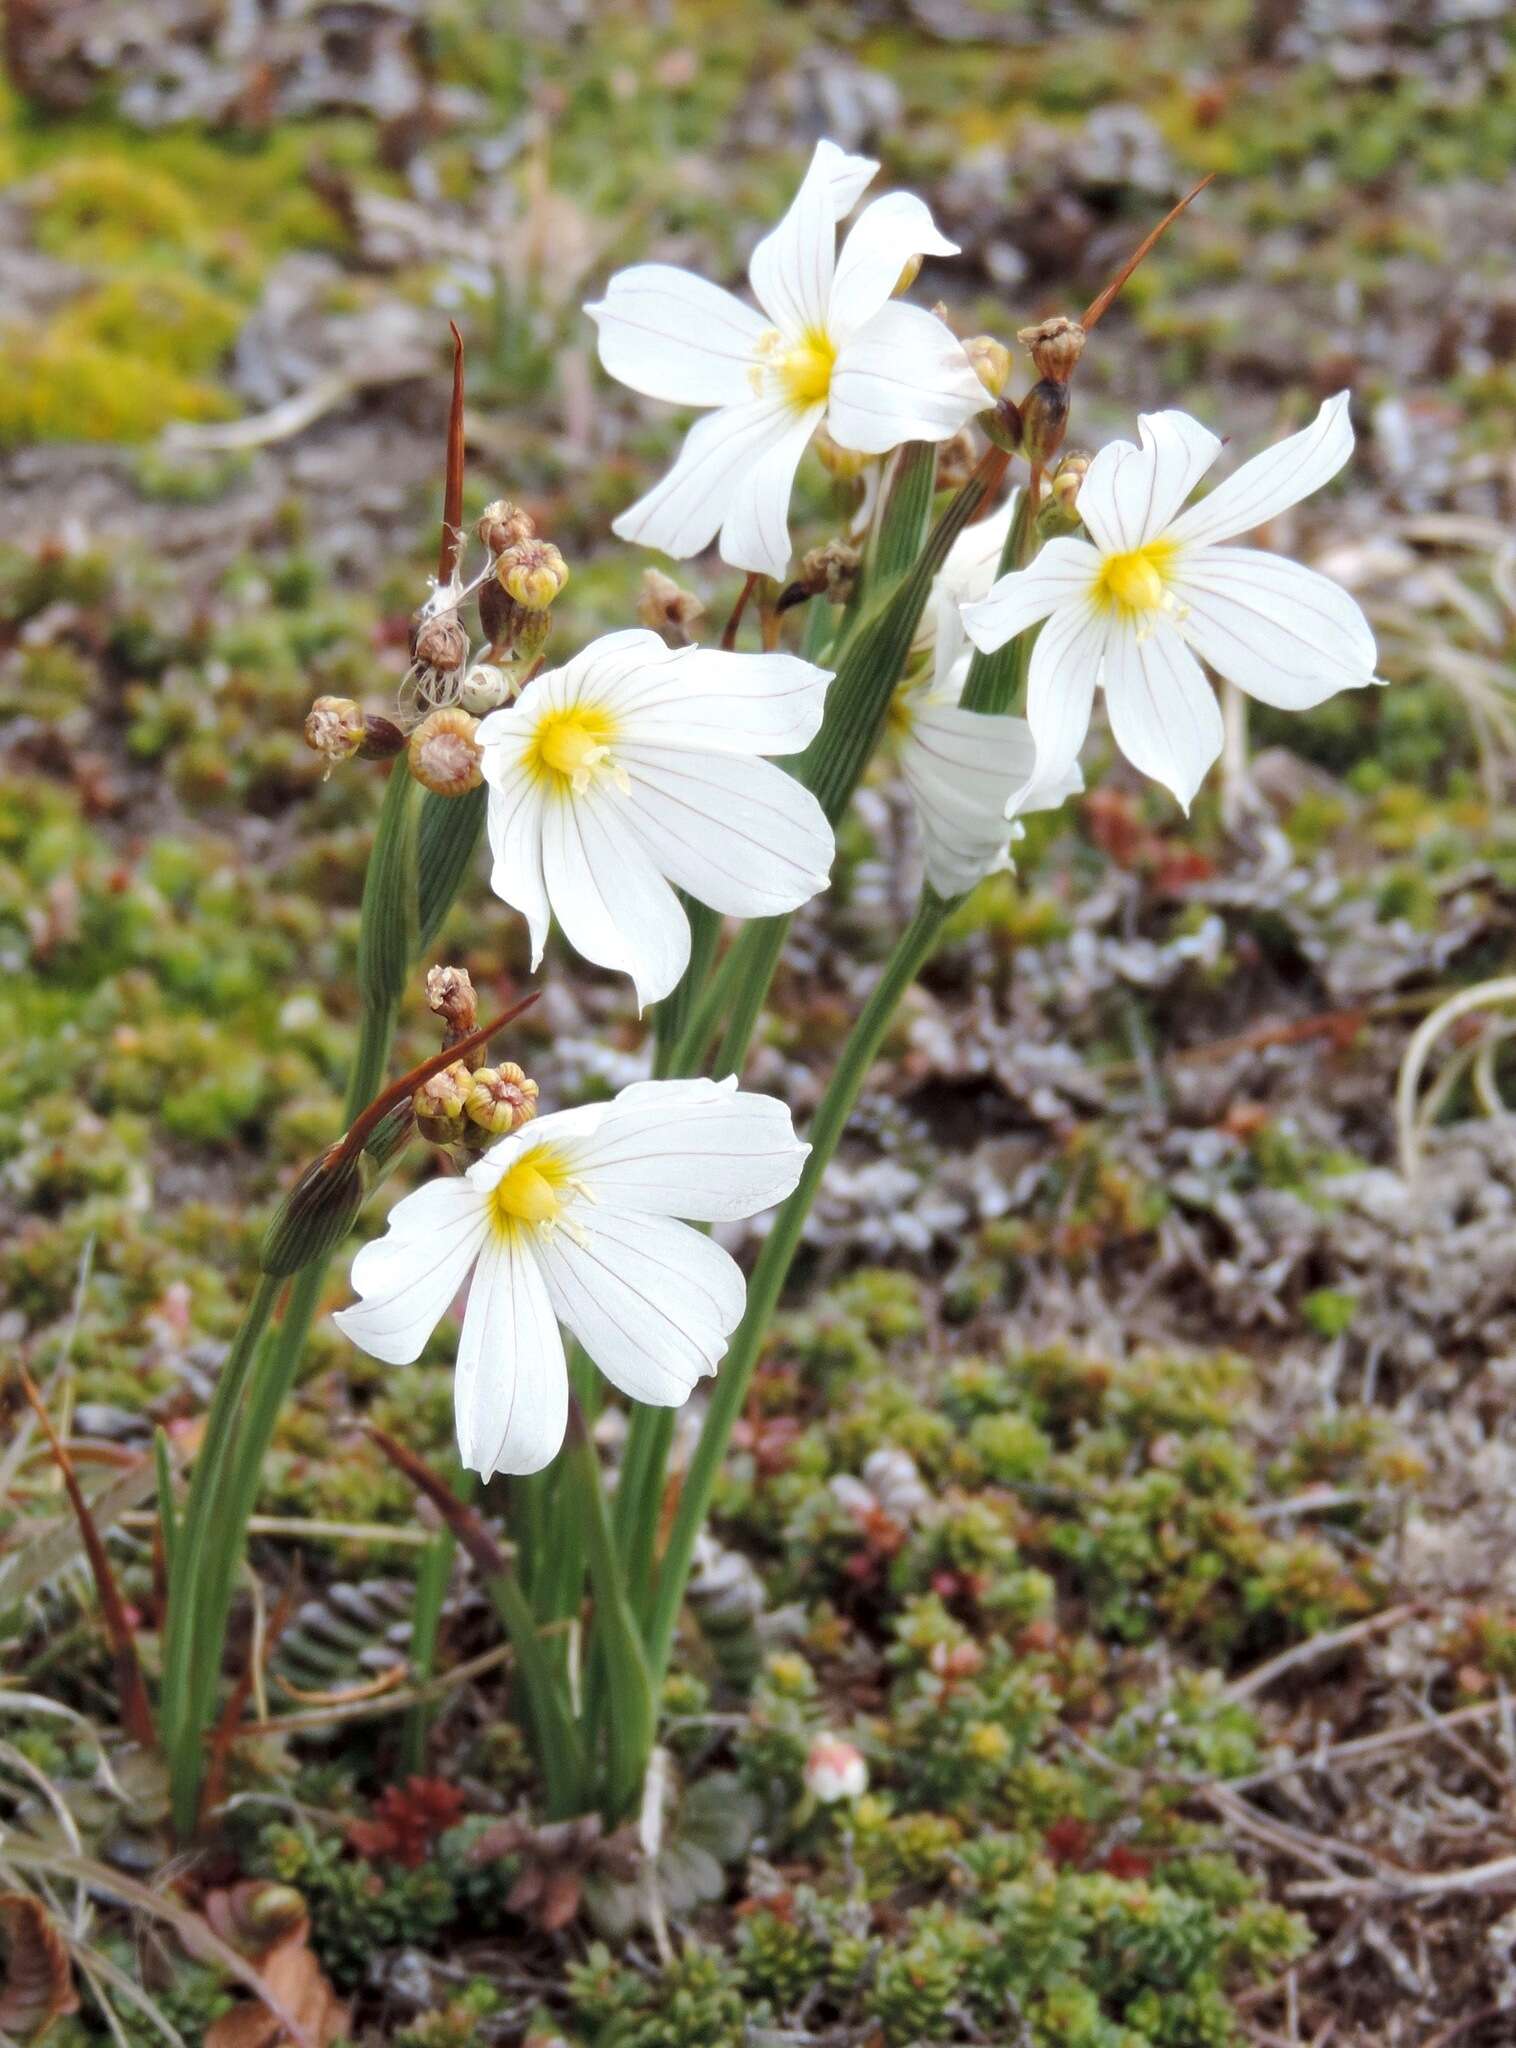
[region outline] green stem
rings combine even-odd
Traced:
[[[659,1574],[648,1638],[648,1658],[656,1688],[666,1672],[697,1539],[706,1519],[718,1477],[772,1315],[784,1285],[820,1181],[833,1156],[865,1078],[883,1042],[900,999],[930,955],[958,899],[944,900],[927,888],[913,920],[898,941],[856,1023],[808,1132],[811,1149],[798,1184],[783,1206],[761,1252],[749,1284],[746,1311],[718,1375],[709,1411],[684,1485]]]
[[[588,1766],[580,1734],[568,1712],[566,1696],[557,1671],[538,1632],[538,1622],[512,1570],[486,1578],[483,1587],[513,1647],[521,1691],[536,1740],[533,1746],[543,1774],[549,1819],[566,1819],[583,1811],[588,1801]]]
[[[629,1596],[639,1616],[647,1610],[657,1532],[660,1518],[666,1465],[676,1426],[676,1410],[637,1403],[632,1410],[624,1459],[614,1504],[614,1534],[621,1555]]]
[[[185,1838],[192,1832],[197,1818],[202,1761],[201,1739],[208,1722],[202,1704],[209,1688],[212,1697],[219,1664],[205,1635],[204,1598],[214,1590],[195,1570],[203,1557],[231,1455],[237,1414],[282,1282],[266,1274],[259,1281],[219,1377],[174,1545],[177,1568],[171,1575],[163,1657],[161,1718],[176,1829]]]

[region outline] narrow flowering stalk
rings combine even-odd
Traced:
[[[962,347],[939,318],[894,298],[922,256],[959,253],[937,230],[924,203],[909,193],[892,193],[865,208],[838,254],[835,230],[872,180],[879,165],[821,141],[790,211],[754,251],[749,278],[760,311],[689,272],[664,265],[640,265],[612,277],[604,300],[585,309],[598,326],[601,361],[613,377],[649,397],[712,409],[691,431],[673,471],[613,524],[620,536],[683,558],[701,551],[719,532],[722,558],[735,567],[782,578],[789,560],[788,504],[799,457],[822,425],[840,448],[877,456],[911,441],[946,441],[983,408],[986,393]]]
[[[881,595],[848,639],[830,690],[824,727],[796,764],[796,777],[814,790],[828,818],[836,823],[848,804],[885,725],[892,696],[938,575],[956,540],[998,488],[1012,459],[1007,452],[992,447],[936,522],[917,562],[902,580]],[[669,1065],[672,1073],[687,1073],[698,1067],[719,1021],[725,1020],[716,1065],[718,1071],[739,1071],[783,948],[789,917],[756,919],[745,927],[713,974]]]
[[[795,1189],[777,1215],[749,1280],[746,1306],[715,1384],[697,1447],[684,1480],[664,1556],[661,1561],[647,1634],[648,1658],[656,1686],[666,1675],[688,1576],[733,1429],[741,1415],[754,1368],[821,1179],[833,1155],[868,1072],[884,1040],[898,1004],[934,948],[953,905],[927,889],[911,923],[903,933],[866,1002],[809,1129],[810,1149]]]

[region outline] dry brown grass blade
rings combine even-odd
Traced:
[[[1171,225],[1213,180],[1215,173],[1210,173],[1180,200],[1145,238],[1125,264],[1090,304],[1077,323],[1088,333],[1097,324],[1130,277]]]
[[[80,1529],[111,1644],[121,1702],[122,1723],[131,1739],[147,1748],[156,1748],[157,1736],[137,1651],[135,1635],[100,1535],[66,1449],[57,1434],[34,1382],[23,1366],[20,1373],[22,1386],[56,1460]]]
[[[77,2010],[79,2001],[74,1989],[69,1954],[63,1935],[42,1901],[28,1892],[0,1893],[0,1926],[4,1931],[6,1950],[4,1973],[0,1980],[0,2034],[40,2038],[56,2019]]]
[[[454,367],[446,453],[446,475],[438,567],[438,587],[445,587],[451,580],[461,551],[465,452],[464,406],[464,344],[456,323],[449,322],[454,345]]]

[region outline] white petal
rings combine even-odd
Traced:
[[[687,917],[674,894],[627,825],[618,793],[601,786],[580,795],[550,798],[543,805],[543,873],[552,908],[569,943],[588,961],[630,974],[635,984],[640,1009],[670,993],[688,964],[690,937]]]
[[[495,1473],[522,1474],[538,1471],[550,1463],[562,1446],[567,1420],[568,1381],[563,1346],[546,1281],[527,1233],[516,1230],[505,1236],[491,1231],[474,1274],[459,1347],[454,1388],[457,1437],[462,1465],[487,1477]]]
[[[835,345],[854,336],[892,296],[908,263],[918,256],[951,256],[959,253],[958,246],[939,232],[925,203],[913,194],[898,191],[877,199],[862,211],[842,245],[831,290],[826,330]]]
[[[577,1154],[576,1168],[593,1200],[608,1210],[674,1216],[700,1221],[734,1220],[751,1216],[782,1201],[796,1186],[809,1147],[796,1139],[788,1106],[769,1096],[736,1091],[735,1080],[650,1081],[627,1088],[605,1110],[598,1128]]]
[[[961,345],[942,321],[923,309],[891,301],[839,349],[831,376],[828,430],[841,447],[864,453],[881,454],[912,440],[935,442],[946,440],[987,405],[987,395]]]
[[[1163,535],[1223,446],[1215,435],[1181,411],[1140,416],[1141,447],[1122,441],[1109,444],[1096,455],[1079,490],[1078,511],[1092,539],[1106,553],[1130,552]]]
[[[490,786],[487,801],[487,832],[492,855],[490,883],[493,892],[525,918],[530,936],[533,970],[541,963],[549,929],[550,909],[542,868],[543,792],[518,758],[499,745],[485,748],[481,770]]]
[[[719,551],[723,560],[732,566],[782,579],[791,556],[788,515],[796,468],[826,409],[818,402],[788,414],[788,423],[759,450],[737,476],[721,531]]]
[[[649,264],[623,270],[611,277],[604,300],[583,308],[597,325],[600,359],[608,374],[644,395],[685,406],[739,405],[752,396],[751,374],[757,359],[757,344],[766,327],[762,316],[729,293],[690,272],[672,266]]]
[[[783,219],[755,248],[748,271],[753,289],[769,318],[789,339],[796,340],[811,332],[823,332],[834,271],[836,224],[849,212],[878,169],[877,161],[848,156],[835,144],[825,139],[817,143],[800,189]]]
[[[739,755],[787,755],[801,751],[819,731],[831,672],[787,653],[739,653],[701,647],[669,650],[651,634],[665,660],[641,667],[618,686],[611,700],[619,732],[629,741]]]
[[[1167,787],[1186,811],[1223,744],[1223,723],[1214,691],[1173,625],[1166,618],[1149,615],[1141,632],[1126,621],[1114,621],[1106,644],[1104,684],[1111,730],[1118,747],[1139,770]]]
[[[390,1212],[385,1235],[363,1246],[353,1262],[352,1285],[361,1300],[332,1318],[345,1334],[367,1354],[391,1364],[414,1362],[460,1288],[485,1239],[488,1227],[486,1209],[478,1191],[464,1179],[431,1180],[398,1202]]]
[[[798,424],[794,409],[781,398],[769,397],[719,409],[694,423],[672,469],[654,488],[611,523],[618,537],[683,558],[699,553],[710,543],[741,497],[745,475],[770,449],[789,448]]]
[[[574,1209],[574,1231],[563,1226],[537,1240],[557,1315],[577,1337],[606,1378],[632,1398],[660,1406],[681,1406],[698,1380],[713,1372],[746,1303],[742,1272],[726,1252],[688,1225],[660,1216],[624,1214],[580,1204]]]
[[[1055,608],[1089,598],[1098,583],[1101,563],[1098,551],[1086,541],[1066,536],[1047,542],[1026,568],[1008,573],[995,582],[987,597],[963,607],[963,622],[970,639],[983,651],[992,652],[1048,616]]]
[[[1033,647],[1028,671],[1027,718],[1038,751],[1035,775],[1013,796],[1007,808],[1008,816],[1049,806],[1068,782],[1088,729],[1108,631],[1107,613],[1087,599],[1061,606],[1045,623]]]
[[[1250,548],[1210,547],[1185,551],[1176,562],[1170,585],[1185,608],[1179,623],[1185,638],[1210,665],[1258,700],[1283,709],[1307,710],[1342,690],[1373,684],[1376,650],[1372,629],[1354,599],[1332,580],[1285,558]]]
[[[1324,402],[1312,425],[1250,460],[1174,523],[1170,537],[1184,544],[1213,544],[1247,533],[1324,486],[1348,462],[1354,443],[1349,411],[1350,394],[1345,391]]]
[[[781,768],[762,759],[690,752],[680,749],[625,744],[617,747],[617,759],[631,780],[626,822],[661,873],[721,914],[751,917],[778,915],[795,908],[826,887],[834,852],[833,831],[815,797]]]
[[[994,584],[1019,499],[1019,490],[1013,490],[1004,504],[988,517],[967,527],[957,538],[934,582],[925,621],[924,643],[933,646],[933,692],[957,702],[967,670],[957,676],[966,638],[961,607],[985,598]]]
[[[926,872],[932,887],[946,897],[964,893],[1002,862],[1008,842],[1007,804],[1013,793],[1033,779],[1037,755],[1029,726],[1020,717],[983,715],[949,705],[926,702],[914,709],[900,764],[921,820]]]

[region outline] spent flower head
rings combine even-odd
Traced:
[[[406,747],[411,775],[427,789],[444,796],[459,796],[478,786],[482,775],[482,751],[478,737],[479,723],[461,707],[454,705],[432,710],[412,732]]]

